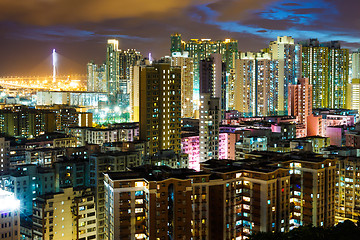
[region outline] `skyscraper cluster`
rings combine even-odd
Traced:
[[[123,108],[129,108],[131,80],[131,66],[135,65],[137,61],[142,60],[142,55],[134,49],[123,50],[119,49],[119,41],[111,38],[107,43],[107,51],[105,63],[101,65],[97,65],[92,62],[88,63],[88,91],[105,92],[108,94],[109,102],[113,105],[120,106]]]
[[[315,39],[299,42],[288,36],[279,37],[262,50],[254,52],[239,52],[237,40],[192,39],[186,42],[179,33],[170,36],[170,54],[156,60],[144,57],[135,49],[123,50],[116,39],[108,39],[104,64],[87,63],[87,91],[37,91],[33,105],[23,106],[7,103],[0,107],[0,155],[0,200],[11,197],[20,200],[0,207],[2,225],[1,238],[8,239],[111,239],[231,239],[242,240],[257,232],[288,232],[300,226],[330,227],[344,220],[357,221],[360,215],[359,204],[360,126],[358,122],[360,105],[360,54],[341,47],[339,42],[321,43]],[[118,116],[128,114],[128,120],[119,123]]]

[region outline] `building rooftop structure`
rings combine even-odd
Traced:
[[[195,170],[184,168],[180,169],[176,169],[165,166],[158,166],[144,165],[139,167],[129,168],[130,171],[122,172],[109,172],[105,173],[113,180],[134,179],[144,179],[148,181],[159,181],[170,178],[187,179],[191,176],[198,175],[210,175],[209,173],[203,172],[196,172]]]

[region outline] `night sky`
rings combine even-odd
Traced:
[[[192,38],[209,38],[216,39],[233,38],[239,40],[239,51],[256,51],[267,46],[270,40],[275,40],[276,36],[291,35],[296,41],[309,38],[317,38],[321,41],[340,40],[343,46],[355,50],[360,47],[360,0],[301,0],[296,1],[254,0],[200,0],[196,1],[186,0],[24,0],[20,1],[12,0],[0,0],[0,76],[9,75],[26,75],[51,74],[51,52],[54,47],[60,55],[61,64],[59,68],[60,74],[86,73],[86,63],[90,60],[100,63],[105,60],[106,48],[106,39],[111,38],[117,38],[120,42],[120,49],[136,48],[146,55],[151,51],[153,58],[159,58],[164,55],[169,55],[170,41],[170,34],[175,32],[182,33],[184,41]]]

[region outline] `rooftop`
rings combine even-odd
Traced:
[[[181,169],[175,169],[165,166],[158,166],[145,165],[138,167],[130,168],[130,171],[118,172],[110,172],[104,173],[109,176],[110,179],[114,181],[118,180],[133,179],[144,179],[148,181],[160,181],[165,180],[170,178],[185,179],[189,179],[190,176],[199,175],[209,175],[209,173],[201,172],[197,172],[194,170],[185,168]]]

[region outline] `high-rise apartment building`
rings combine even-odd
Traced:
[[[140,83],[141,69],[146,66],[151,64],[149,60],[141,60],[143,61],[139,61],[132,67],[131,76],[132,82],[131,82],[130,103],[130,114],[132,122],[139,122],[140,120]]]
[[[303,124],[306,126],[307,121],[307,117],[312,114],[312,85],[309,84],[309,79],[307,78],[299,78],[297,84],[293,85],[289,85],[289,97],[288,104],[289,102],[288,111],[288,115],[297,117],[297,121],[299,124]]]
[[[359,221],[360,213],[360,198],[358,197],[358,193],[360,189],[358,182],[360,181],[360,171],[358,166],[360,165],[360,159],[356,157],[344,157],[338,159],[337,164],[337,175],[336,182],[337,190],[335,193],[335,218],[336,224],[345,220]]]
[[[348,108],[358,110],[359,113],[360,111],[360,79],[356,78],[353,78],[349,84],[347,86],[347,96]]]
[[[28,137],[32,137],[40,135],[46,132],[54,132],[56,129],[55,113],[51,111],[47,110],[29,108],[24,106],[14,106],[14,107],[2,109],[0,111],[0,131],[8,135],[13,136]]]
[[[238,52],[238,44],[237,40],[229,39],[213,41],[210,39],[192,39],[187,42],[182,41],[181,34],[173,34],[171,37],[171,53],[176,52],[180,52],[185,51],[189,52],[189,57],[193,57],[194,61],[194,103],[195,103],[194,107],[197,109],[199,105],[197,104],[199,100],[200,96],[200,61],[205,59],[212,54],[216,53],[221,54],[222,62],[224,62],[226,66],[226,71],[229,72],[233,68],[235,59],[236,59]]]
[[[237,167],[226,161],[214,161],[206,164],[203,172],[196,172],[186,169],[175,170],[164,167],[149,167],[133,168],[131,172],[111,173],[105,174],[105,191],[106,219],[107,238],[112,239],[134,238],[141,239],[152,239],[172,237],[174,239],[244,239],[254,231],[285,231],[289,229],[290,206],[289,202],[290,186],[290,175],[287,169],[272,167],[263,170],[248,166],[243,168]]]
[[[270,42],[269,51],[272,55],[272,59],[278,61],[278,86],[277,93],[278,91],[277,102],[277,113],[280,115],[287,115],[288,111],[288,86],[291,84],[295,84],[298,77],[301,77],[300,70],[301,72],[301,46],[294,43],[294,39],[292,37],[284,36],[282,37],[277,37],[278,40]]]
[[[95,188],[95,192],[97,228],[97,239],[105,239],[105,217],[104,213],[105,209],[104,182],[104,172],[113,171],[125,171],[129,167],[136,167],[142,164],[140,157],[141,153],[138,151],[129,151],[125,152],[117,151],[112,152],[97,153],[90,155],[89,159],[90,169],[90,186]]]
[[[169,64],[171,63],[155,63],[149,66],[141,66],[140,73],[140,119],[140,140],[144,140],[149,142],[149,155],[152,155],[161,150],[173,149],[178,154],[181,150],[181,138],[180,134],[181,126],[181,71],[180,67],[174,67]]]
[[[352,53],[351,54],[351,79],[360,79],[360,48],[359,50]]]
[[[238,60],[235,59],[233,63],[234,65],[234,67],[227,72],[227,80],[226,93],[226,97],[227,103],[226,101],[227,110],[235,110],[236,102],[236,101],[239,96],[239,92],[237,79],[237,75],[238,71],[236,71],[235,67]]]
[[[107,45],[106,68],[106,78],[109,101],[112,103],[119,104],[123,107],[129,107],[130,81],[131,71],[131,67],[138,61],[142,58],[141,53],[133,49],[125,50],[119,49],[119,44],[118,40],[113,39],[109,39]]]
[[[311,39],[301,43],[302,47],[302,76],[309,79],[312,86],[313,95],[313,108],[346,108],[346,93],[349,76],[349,50],[341,48],[339,42],[335,41],[325,43],[321,43],[316,39]]]
[[[204,162],[210,159],[219,159],[219,127],[221,119],[221,115],[220,102],[219,98],[215,98],[211,96],[211,93],[202,93],[200,100],[200,106],[199,113],[200,111],[199,135],[199,158],[200,156],[199,163]]]
[[[180,239],[191,239],[192,234],[191,229],[191,221],[192,217],[191,204],[191,179],[180,179],[175,173],[173,179],[163,178],[163,171],[159,170],[153,178],[146,172],[140,170],[129,173],[109,173],[105,174],[105,207],[107,238],[116,240],[125,239],[155,239],[159,238]],[[157,176],[161,178],[156,180]]]
[[[211,56],[205,59],[200,61],[200,68],[199,66],[200,74],[200,95],[210,93],[212,98],[219,98],[220,102],[221,117],[222,119],[226,110],[226,84],[227,86],[225,63],[222,62],[220,54],[212,54]]]
[[[184,51],[184,48],[185,42],[182,41],[182,39],[181,34],[175,33],[176,34],[172,34],[170,38],[171,40],[171,47],[170,52],[173,53],[180,53]]]
[[[3,137],[0,137],[0,175],[2,175],[8,173],[10,168],[10,160],[9,156],[10,152],[10,141]]]
[[[117,97],[119,90],[119,60],[118,58],[119,44],[118,40],[112,39],[111,39],[107,41],[107,45],[106,66],[106,79],[107,85],[108,95],[110,102],[115,102],[117,101]]]
[[[95,62],[89,62],[87,65],[87,91],[98,92],[108,92],[107,88],[106,79],[106,65],[104,64],[99,65],[94,63]]]
[[[236,75],[235,73],[236,78],[234,88],[235,88],[234,99],[234,109],[239,111],[245,117],[275,115],[278,111],[278,90],[279,86],[278,79],[278,60],[272,60],[271,54],[263,52],[255,53],[248,52],[246,53],[240,53],[240,59],[236,59],[235,69]]]
[[[171,65],[174,66],[179,66],[181,69],[181,117],[184,118],[190,118],[194,116],[193,107],[193,85],[194,71],[193,67],[194,67],[193,59],[189,57],[187,51],[182,54],[178,52],[174,52],[172,55],[171,60]]]
[[[335,220],[335,193],[336,161],[332,159],[326,159],[314,156],[310,156],[298,157],[302,155],[292,156],[290,160],[282,163],[282,166],[290,169],[291,180],[290,209],[291,212],[290,221],[291,228],[306,225],[312,225],[316,227],[330,227],[334,226]]]

